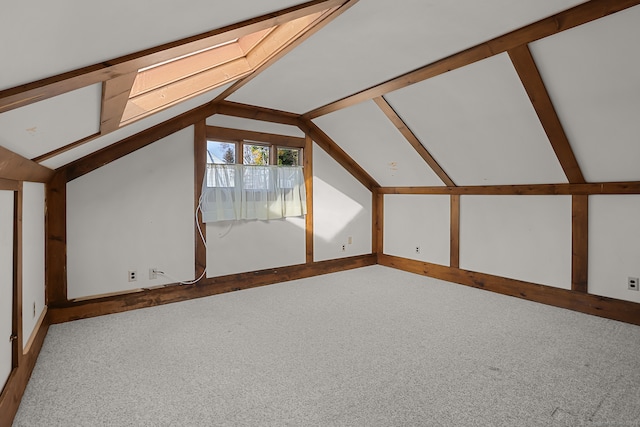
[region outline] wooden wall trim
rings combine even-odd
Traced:
[[[228,101],[221,101],[216,103],[217,107],[217,113],[230,116],[269,122],[294,126],[298,127],[299,121],[299,116],[298,114],[267,108],[232,102]]]
[[[376,256],[383,253],[384,247],[384,195],[379,192],[377,187],[372,190],[372,211],[373,215],[372,222],[372,251]]]
[[[46,289],[46,304],[67,301],[67,285],[66,226],[67,209],[66,202],[66,191],[67,177],[65,171],[61,170],[56,173],[51,181],[47,184],[46,189],[45,242],[45,267]]]
[[[637,325],[640,325],[640,304],[563,289],[482,273],[475,272],[386,255],[379,255],[378,260],[379,264],[397,269],[490,291],[536,302]]]
[[[7,179],[4,179],[0,178],[0,190],[14,191],[18,191],[20,187],[20,181],[16,181]]]
[[[612,194],[640,194],[640,181],[635,181],[631,182],[613,182],[578,184],[550,184],[516,185],[472,186],[448,187],[381,187],[380,192],[384,194],[442,194],[475,195],[571,195]]]
[[[450,267],[459,268],[460,250],[460,195],[451,195],[450,198]]]
[[[13,368],[17,368],[22,364],[24,340],[23,321],[23,260],[24,256],[23,251],[23,184],[20,183],[19,188],[14,192],[13,231],[13,296],[12,311],[12,334],[15,338],[12,344],[12,362]]]
[[[640,4],[640,0],[592,0],[579,5],[511,32],[452,55],[387,81],[303,114],[304,118],[311,119],[381,96],[388,93],[470,64],[489,57],[575,27]]]
[[[588,221],[589,201],[587,195],[574,195],[572,198],[572,290],[584,293],[588,293],[588,231],[589,233]]]
[[[547,91],[536,64],[527,45],[521,45],[508,51],[509,56],[536,112],[569,183],[585,183],[585,180],[552,102]]]
[[[315,259],[314,248],[314,218],[313,195],[314,188],[313,183],[313,141],[308,134],[305,138],[305,147],[303,151],[303,169],[306,193],[306,207],[307,213],[305,217],[305,259],[307,264],[313,263]]]
[[[287,147],[296,147],[301,148],[305,147],[305,138],[286,135],[282,135],[263,132],[259,132],[237,129],[214,126],[206,126],[206,138],[210,139],[214,139],[236,141],[243,140],[261,142]]]
[[[47,315],[44,321],[40,325],[27,352],[23,354],[19,365],[11,373],[5,386],[0,395],[0,426],[11,426],[19,407],[21,400],[30,378],[43,345],[50,324]]]
[[[194,124],[194,211],[198,212],[194,221],[195,262],[194,279],[204,277],[207,266],[206,231],[206,225],[202,220],[202,213],[199,209],[204,179],[206,172],[207,156],[206,124],[204,119]],[[195,221],[198,221],[197,225]]]
[[[205,104],[173,118],[167,121],[147,129],[66,165],[58,170],[65,170],[69,181],[75,179],[129,154],[150,144],[205,119],[216,112],[215,107],[210,104]]]
[[[445,171],[430,153],[404,121],[383,96],[373,98],[374,101],[382,111],[415,150],[418,153],[445,185],[450,186],[455,186],[455,184]]]
[[[374,254],[284,267],[212,278],[205,278],[195,286],[185,286],[176,284],[119,295],[80,301],[70,301],[49,307],[51,324],[92,317],[187,300],[272,284],[367,266],[373,265],[377,262]]]
[[[0,178],[5,180],[24,181],[44,183],[48,182],[54,174],[54,171],[1,146],[0,147]]]
[[[325,133],[316,125],[309,120],[301,120],[299,123],[300,128],[308,135],[326,152],[344,168],[348,172],[368,189],[371,190],[376,187],[380,187],[378,183],[354,160]]]

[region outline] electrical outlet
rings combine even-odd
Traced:
[[[628,289],[631,290],[638,291],[640,290],[639,285],[639,278],[635,277],[628,277]]]
[[[35,318],[36,314],[36,304],[37,303],[33,302],[33,318]]]
[[[341,251],[344,252],[346,251],[346,246],[344,243],[341,247]]]
[[[421,252],[420,246],[416,246],[415,248],[415,252],[416,254],[420,254]]]
[[[128,271],[128,281],[131,282],[136,281],[137,279],[137,271],[133,270],[129,270],[131,271]]]

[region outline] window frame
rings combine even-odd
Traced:
[[[244,164],[244,145],[257,145],[269,147],[269,166],[278,166],[278,149],[282,148],[287,149],[297,149],[299,152],[297,166],[303,166],[304,162],[304,150],[306,143],[305,137],[300,137],[234,129],[215,126],[206,126],[206,141],[235,144],[235,164]]]

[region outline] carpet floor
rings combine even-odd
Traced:
[[[640,327],[432,279],[380,266],[374,266],[167,305],[51,326],[13,426],[484,426],[640,426]]]

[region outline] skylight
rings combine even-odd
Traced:
[[[180,102],[247,76],[257,70],[320,21],[322,17],[333,12],[334,8],[311,14],[239,37],[232,37],[227,41],[191,52],[139,69],[134,81],[119,126],[128,124]]]

